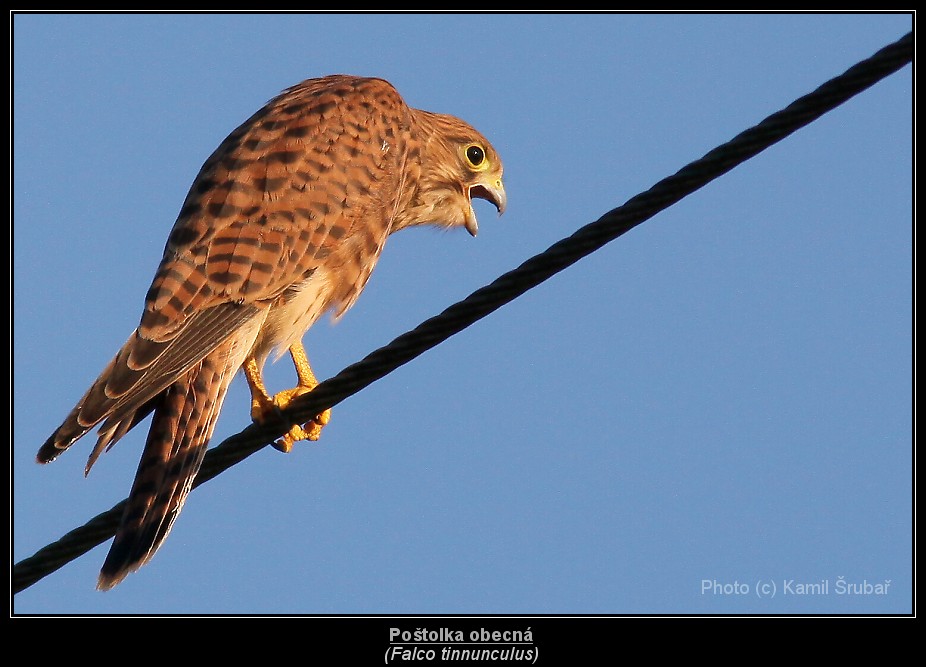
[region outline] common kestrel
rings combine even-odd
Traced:
[[[99,456],[152,411],[152,422],[126,509],[99,577],[98,588],[109,589],[150,559],[165,539],[184,502],[201,463],[229,385],[238,369],[243,369],[252,396],[251,417],[258,422],[317,385],[301,341],[305,332],[325,311],[341,315],[358,299],[391,232],[415,225],[462,226],[475,236],[478,228],[471,198],[488,199],[502,214],[506,204],[500,157],[483,135],[456,117],[409,108],[392,85],[382,79],[335,75],[303,82],[282,92],[229,135],[204,164],[191,187],[167,241],[162,260],[147,295],[140,324],[61,425],[39,450],[38,462],[50,462],[100,422],[99,437],[86,465],[86,473]],[[298,386],[270,397],[261,379],[262,367],[272,350],[280,354],[289,349],[298,375]],[[295,424],[276,446],[287,452],[298,439],[316,440],[329,417],[328,410],[306,425]]]

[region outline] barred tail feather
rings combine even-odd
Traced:
[[[126,575],[144,565],[154,554],[166,538],[182,507],[200,466],[230,382],[241,363],[240,358],[230,359],[228,345],[224,345],[208,356],[167,388],[158,401],[144,450],[120,525],[99,576],[98,589],[107,590],[118,584]]]

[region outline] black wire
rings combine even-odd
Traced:
[[[277,424],[252,425],[208,452],[193,486],[200,485],[279,438],[294,423],[303,423],[327,408],[335,405],[472,324],[720,176],[911,62],[913,53],[912,32],[749,129],[636,196],[487,285],[325,381],[311,392],[294,401]],[[13,593],[18,592],[115,535],[125,500],[14,566]]]

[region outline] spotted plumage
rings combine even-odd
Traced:
[[[252,415],[258,422],[316,384],[301,344],[302,335],[327,310],[340,317],[355,302],[369,278],[389,234],[412,225],[464,226],[474,236],[478,227],[471,203],[473,196],[490,200],[502,213],[506,203],[500,158],[486,139],[469,125],[454,117],[409,108],[388,81],[339,75],[305,81],[284,91],[231,133],[207,160],[192,185],[168,239],[161,263],[146,297],[140,324],[67,418],[39,450],[38,461],[49,462],[99,423],[99,436],[85,469],[149,413],[155,413],[125,513],[100,575],[99,588],[110,588],[150,559],[166,537],[197,473],[231,379],[243,367],[252,395]],[[273,350],[292,354],[300,384],[293,389],[269,397],[261,379],[261,368]],[[286,452],[298,439],[315,439],[328,418],[327,410],[309,425],[295,425],[277,446]]]

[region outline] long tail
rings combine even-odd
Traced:
[[[230,382],[241,362],[237,355],[230,355],[227,346],[222,346],[169,386],[158,398],[150,430],[122,520],[99,576],[98,587],[102,590],[111,589],[128,574],[146,563],[164,541],[181,509],[200,466]]]
[[[101,421],[98,438],[84,471],[88,471],[103,451],[113,445],[153,410],[155,414],[121,524],[99,578],[99,589],[110,589],[128,574],[148,561],[165,539],[184,502],[200,466],[230,382],[252,348],[268,311],[265,304],[240,305],[229,301],[206,309],[191,317],[170,336],[154,339],[137,328],[60,426],[38,450],[38,463],[49,463]]]

